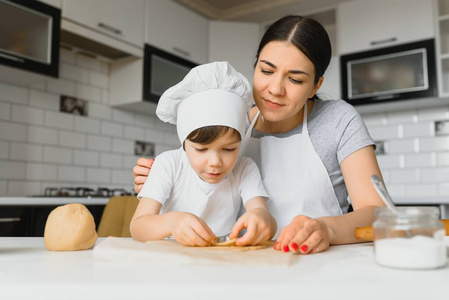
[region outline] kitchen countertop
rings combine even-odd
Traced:
[[[92,197],[88,196],[84,197],[31,197],[27,197],[0,197],[0,206],[13,205],[63,205],[71,203],[79,203],[87,205],[105,205],[109,201],[110,197]]]
[[[211,263],[207,265],[157,264],[146,261],[110,261],[99,259],[94,255],[92,250],[69,252],[53,252],[45,250],[42,238],[4,238],[0,239],[0,299],[175,299],[300,299],[378,299],[382,297],[386,299],[447,299],[449,292],[449,267],[435,270],[402,270],[385,268],[378,265],[373,261],[373,243],[337,246],[333,246],[325,252],[311,255],[298,255],[290,266],[237,265],[227,266]],[[267,255],[280,255],[268,247],[260,251],[267,251]]]

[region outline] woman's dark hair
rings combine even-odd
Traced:
[[[207,126],[197,129],[193,131],[187,136],[186,140],[189,140],[194,143],[203,144],[209,144],[213,142],[223,135],[230,131],[231,131],[232,137],[237,136],[241,140],[240,133],[235,129],[230,127],[224,126],[220,126]]]
[[[332,52],[329,37],[326,31],[320,23],[312,19],[295,15],[292,15],[281,18],[269,27],[263,36],[259,45],[256,56],[256,64],[259,59],[259,55],[267,43],[274,41],[283,41],[291,43],[307,56],[313,64],[315,68],[315,76],[314,80],[316,84],[327,69],[331,58]]]

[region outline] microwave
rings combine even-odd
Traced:
[[[144,52],[143,88],[143,100],[154,103],[158,103],[160,96],[169,88],[180,82],[189,72],[193,68],[197,66],[195,63],[172,54],[148,44],[145,43]]]
[[[367,51],[343,55],[340,57],[342,98],[353,105],[368,104],[406,99],[415,99],[436,96],[437,92],[436,60],[435,55],[435,43],[434,39],[420,41]]]
[[[38,1],[16,0],[0,0],[0,65],[6,66],[57,78],[59,69],[59,51],[61,10]]]

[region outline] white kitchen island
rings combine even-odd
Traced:
[[[449,299],[449,268],[430,270],[402,270],[385,268],[377,265],[373,259],[373,243],[339,246],[332,246],[327,252],[311,255],[296,255],[290,265],[248,265],[244,266],[215,264],[203,265],[186,265],[160,261],[156,264],[146,261],[139,263],[127,260],[126,256],[122,261],[108,261],[96,258],[91,250],[72,252],[52,252],[45,250],[42,238],[6,238],[0,238],[0,299],[247,299],[355,299],[359,300],[372,299]],[[268,248],[259,251],[266,251],[268,255],[279,255],[280,253]],[[282,254],[292,256],[291,252]]]

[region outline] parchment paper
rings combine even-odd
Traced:
[[[145,243],[137,242],[130,238],[107,237],[94,247],[93,254],[96,259],[121,262],[126,261],[132,261],[140,263],[144,262],[153,264],[172,265],[214,265],[269,266],[288,266],[296,262],[300,256],[290,253],[284,253],[280,251],[276,251],[270,246],[263,249],[243,251],[237,247],[184,247],[174,240],[151,241]]]

